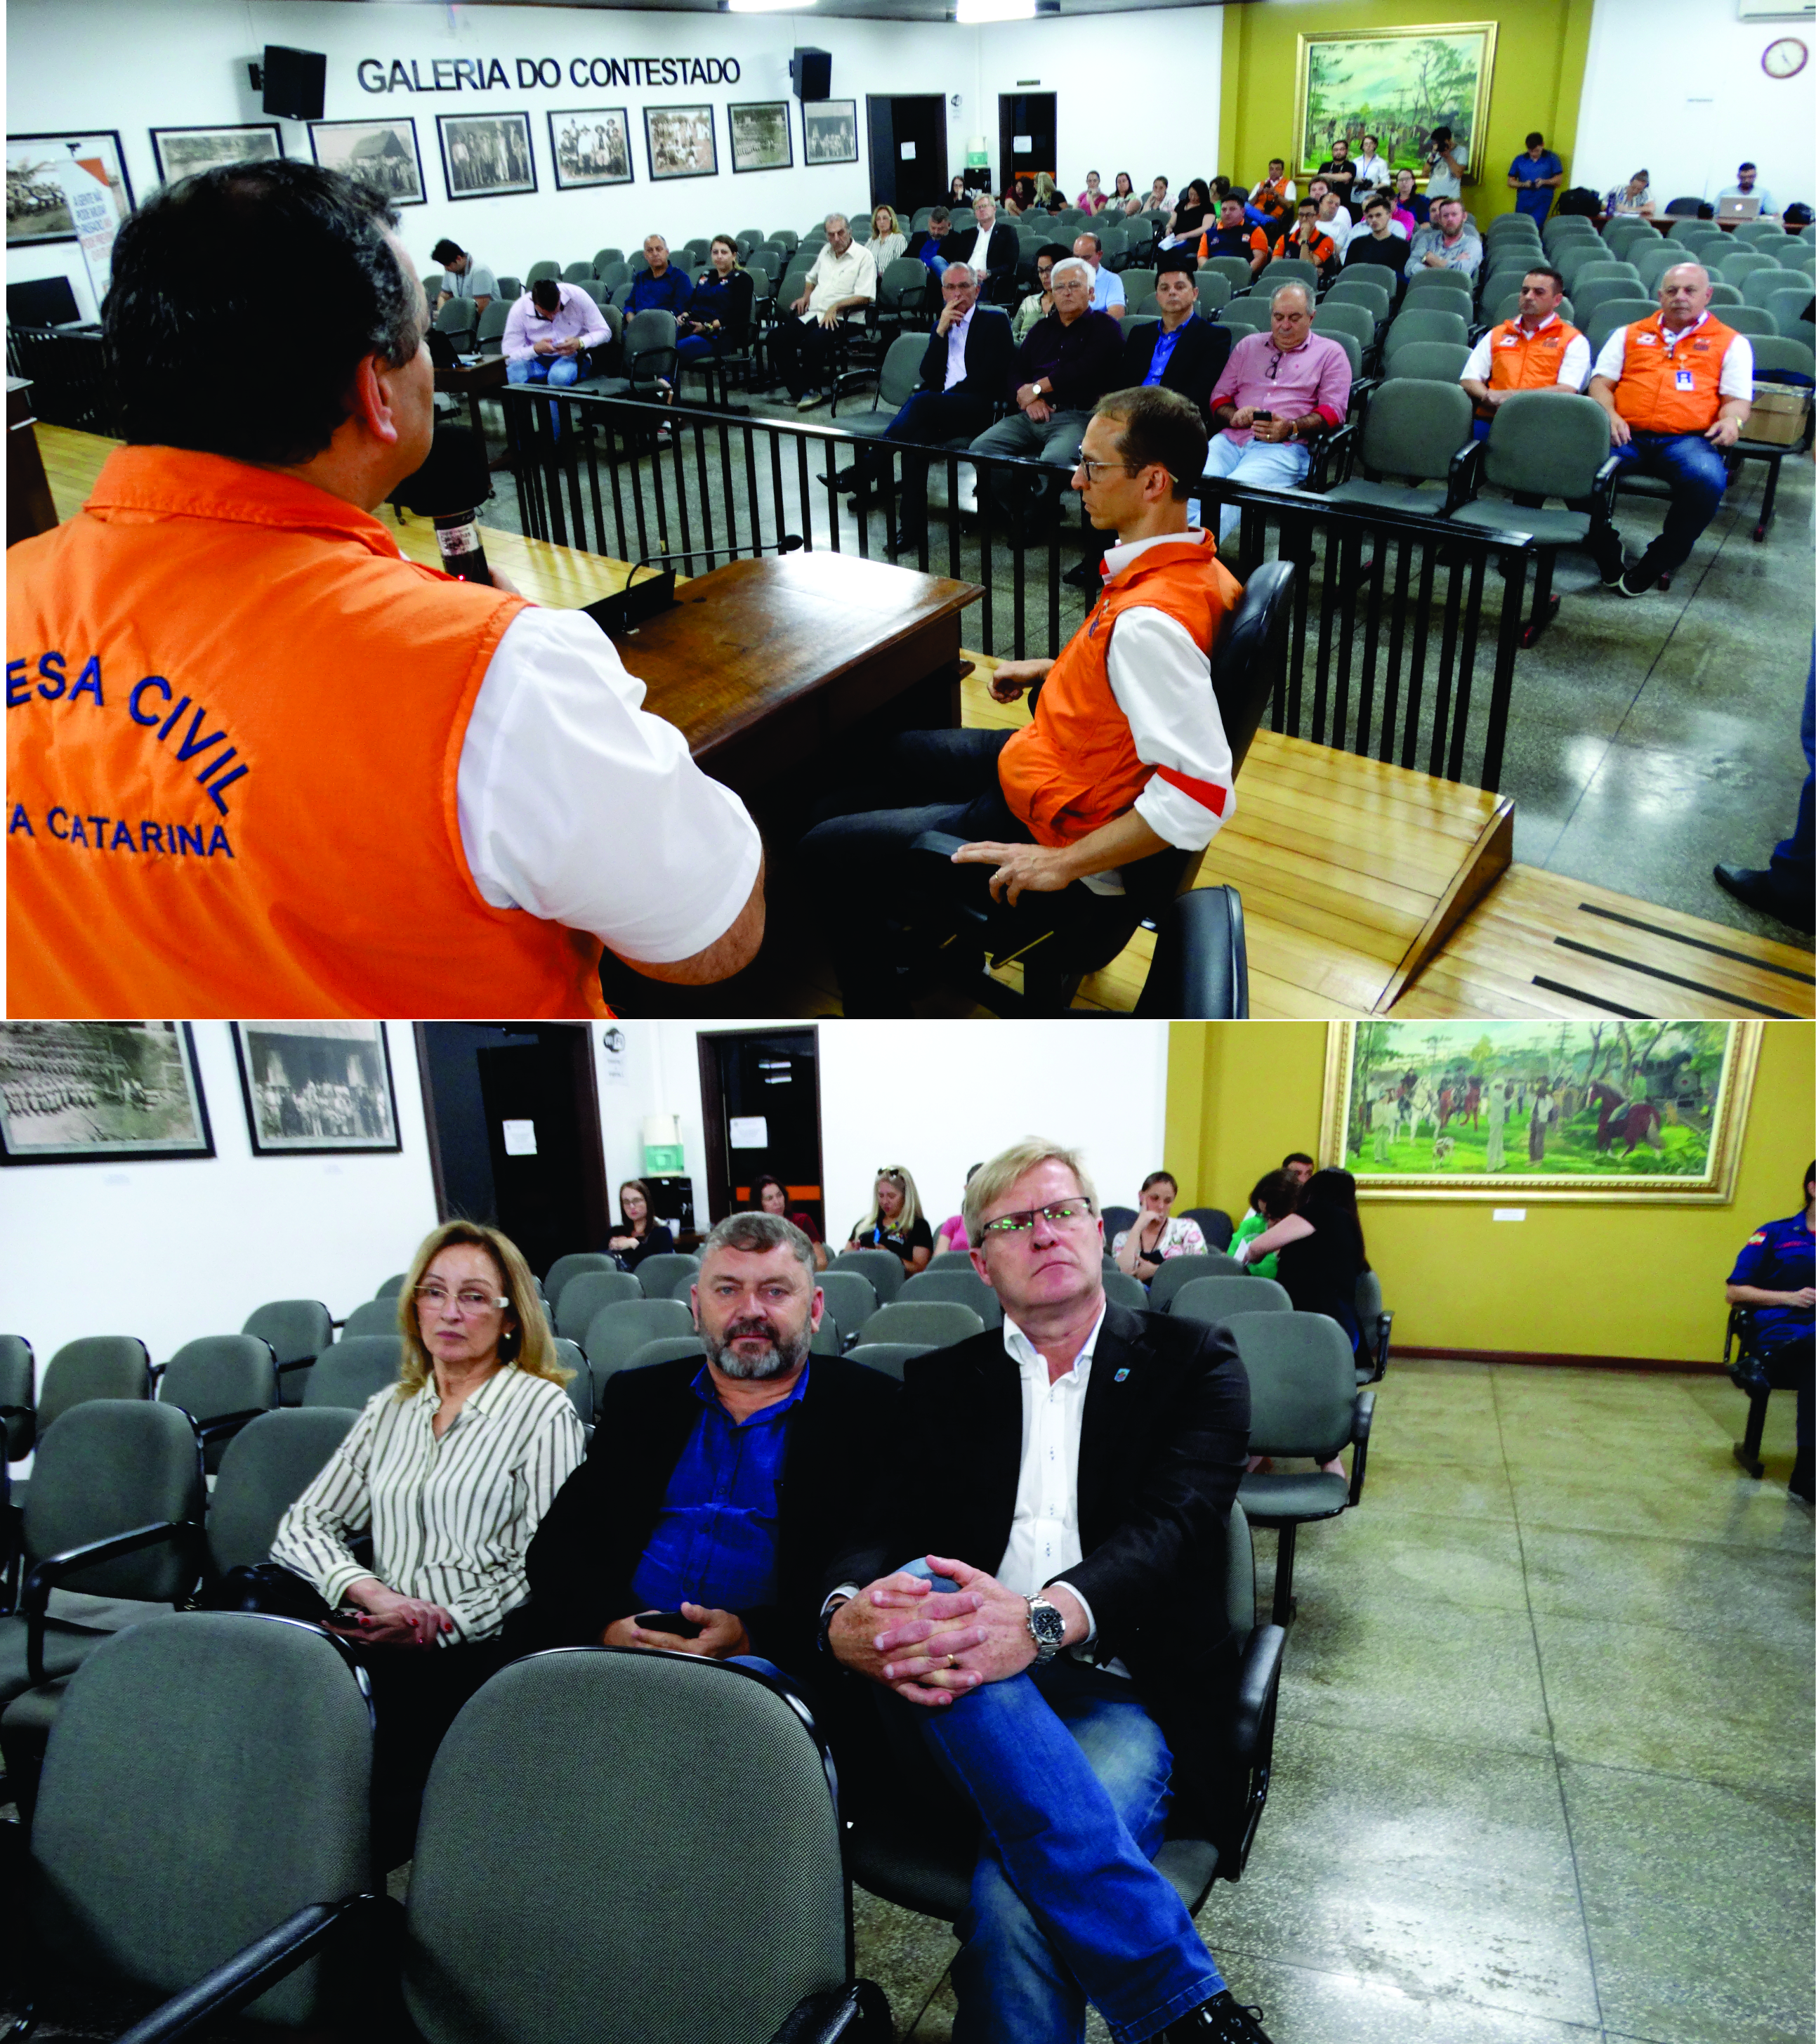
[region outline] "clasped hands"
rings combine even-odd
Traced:
[[[737,1613],[683,1601],[678,1606],[681,1616],[702,1628],[692,1639],[667,1631],[646,1631],[638,1624],[638,1616],[654,1615],[647,1612],[615,1620],[601,1634],[601,1644],[674,1652],[718,1659],[752,1652],[752,1645],[743,1621]]]
[[[1004,1680],[1026,1669],[1036,1658],[1027,1600],[983,1570],[956,1558],[928,1554],[928,1567],[959,1585],[954,1592],[936,1592],[927,1579],[904,1572],[880,1578],[838,1608],[830,1623],[828,1644],[839,1663],[922,1708],[944,1708],[982,1683]],[[1065,1586],[1055,1584],[1046,1594],[1066,1616],[1068,1635],[1084,1636],[1083,1610]]]
[[[432,1648],[443,1635],[455,1632],[456,1621],[446,1608],[426,1600],[410,1597],[388,1589],[373,1577],[353,1583],[346,1593],[346,1601],[358,1608],[350,1619],[328,1621],[324,1628],[363,1645],[420,1648]]]

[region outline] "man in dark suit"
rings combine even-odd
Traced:
[[[741,1213],[720,1223],[707,1239],[692,1301],[708,1355],[616,1373],[606,1383],[589,1453],[543,1517],[526,1558],[531,1597],[507,1635],[521,1650],[578,1643],[659,1648],[718,1658],[755,1654],[776,1664],[820,1707],[835,1702],[816,1639],[815,1617],[827,1573],[871,1525],[874,1443],[892,1424],[899,1388],[881,1374],[825,1355],[808,1356],[822,1309],[811,1243],[789,1221],[765,1213]],[[647,1623],[657,1614],[683,1621],[679,1632]]]
[[[988,303],[1007,306],[1014,304],[1016,295],[1015,274],[1020,258],[1019,236],[1012,224],[998,220],[995,199],[988,193],[979,193],[975,202],[976,226],[973,230],[950,236],[943,250],[950,261],[967,263],[977,272],[980,292]]]
[[[962,2034],[1042,2041],[1081,2036],[1088,1998],[1119,2038],[1197,2044],[1268,2044],[1255,2012],[1237,2005],[1171,1885],[1153,1867],[1170,1796],[1214,1805],[1219,1765],[1215,1730],[1233,1692],[1237,1650],[1223,1598],[1223,1543],[1249,1439],[1249,1387],[1223,1331],[1108,1305],[1102,1288],[1102,1231],[1095,1193],[1076,1155],[1032,1139],[981,1166],[966,1187],[966,1216],[975,1267],[1003,1299],[1004,1327],[910,1362],[892,1449],[896,1475],[877,1568],[920,1555],[902,1573],[831,1585],[821,1621],[836,1660],[919,1709],[921,1738],[981,1819],[984,1835],[953,1973]],[[919,1793],[909,1764],[898,1764],[897,1795]]]
[[[953,262],[941,277],[943,309],[927,342],[920,367],[920,385],[885,430],[883,438],[916,449],[938,448],[956,438],[968,445],[993,420],[996,402],[1005,387],[1015,351],[1008,317],[995,308],[980,305],[974,271],[964,262]],[[916,451],[904,454],[896,530],[889,543],[893,552],[919,548],[925,540],[927,456]],[[840,488],[855,491],[874,486],[883,472],[884,456],[875,448],[866,448],[837,479]]]

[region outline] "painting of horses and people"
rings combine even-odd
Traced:
[[[1602,1197],[1604,1193],[1723,1197],[1742,1124],[1753,1058],[1752,1025],[1710,1021],[1609,1020],[1541,1022],[1365,1022],[1334,1025],[1326,1085],[1325,1153],[1356,1175],[1361,1189],[1412,1195],[1442,1192],[1481,1197]]]

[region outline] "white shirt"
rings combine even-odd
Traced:
[[[877,263],[868,245],[852,242],[843,256],[834,256],[829,243],[822,247],[806,279],[810,292],[807,310],[800,316],[804,321],[814,318],[841,301],[859,298],[873,302],[877,294]],[[849,316],[861,321],[864,314],[858,309]]]
[[[1717,388],[1719,398],[1753,401],[1753,357],[1749,341],[1745,336],[1737,335],[1725,354]],[[1617,383],[1624,371],[1626,327],[1622,326],[1614,330],[1594,365],[1594,375]],[[1668,359],[1673,353],[1679,340],[1697,329],[1710,315],[1706,309],[1695,322],[1676,335],[1662,328]]]
[[[1225,793],[1220,814],[1156,773],[1135,801],[1134,808],[1158,834],[1181,849],[1201,849],[1235,811],[1232,757],[1211,686],[1210,659],[1177,620],[1152,607],[1139,606],[1123,611],[1114,626],[1107,655],[1108,678],[1119,706],[1129,723],[1138,759],[1153,767],[1165,766],[1191,779],[1220,787]],[[1167,534],[1113,547],[1104,556],[1106,578],[1120,573],[1147,548],[1192,536]],[[1123,892],[1119,870],[1088,876],[1085,884],[1100,894]]]
[[[1434,204],[1441,197],[1461,197],[1461,180],[1440,156],[1427,176],[1426,199]],[[1453,144],[1449,153],[1461,170],[1467,166],[1467,150]]]
[[[1373,187],[1388,186],[1392,183],[1393,174],[1387,161],[1377,155],[1365,155],[1357,161],[1353,190],[1365,186]]]
[[[949,330],[947,336],[947,358],[944,390],[950,390],[963,381],[966,375],[965,351],[970,322],[977,309],[976,302]]]
[[[1032,1596],[1084,1557],[1077,1523],[1077,1462],[1084,1406],[1095,1349],[1107,1308],[1106,1299],[1072,1366],[1050,1385],[1047,1364],[1024,1331],[1007,1315],[1002,1325],[1004,1350],[1019,1370],[1022,1400],[1022,1443],[1019,1477],[1008,1543],[993,1573],[1008,1588],[1023,1596]]]
[[[1560,365],[1557,383],[1573,390],[1582,390],[1590,370],[1590,349],[1587,337],[1579,332],[1566,348]],[[1487,382],[1490,378],[1494,338],[1497,328],[1492,328],[1480,337],[1470,355],[1461,376]],[[1558,321],[1559,316],[1555,311],[1541,323],[1538,331]]]
[[[462,745],[455,791],[462,846],[479,894],[494,908],[516,909],[592,933],[628,960],[666,963],[693,955],[725,932],[748,897],[759,870],[762,842],[740,799],[695,767],[679,729],[641,709],[644,686],[626,671],[612,642],[582,612],[537,608],[520,612],[502,636],[482,682]]]
[[[1352,235],[1356,230],[1356,225],[1340,203],[1331,217],[1327,220],[1320,217],[1318,222],[1319,230],[1333,240],[1340,257],[1345,253]]]

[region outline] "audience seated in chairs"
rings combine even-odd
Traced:
[[[1060,243],[1046,244],[1036,252],[1035,269],[1039,288],[1023,298],[1012,320],[1012,339],[1018,349],[1039,321],[1051,314],[1054,308],[1051,290],[1052,271],[1058,263],[1069,259],[1069,252]]]
[[[673,1254],[675,1247],[670,1228],[654,1216],[648,1186],[643,1181],[627,1181],[620,1187],[620,1225],[609,1238],[607,1247],[626,1271],[634,1271],[647,1256]]]
[[[913,1178],[904,1167],[883,1167],[875,1178],[872,1208],[854,1226],[845,1246],[847,1250],[883,1249],[900,1258],[905,1276],[912,1276],[926,1267],[933,1253],[933,1234],[923,1213]]]
[[[1236,256],[1248,261],[1252,277],[1257,277],[1269,259],[1269,233],[1265,225],[1250,224],[1244,202],[1231,197],[1223,201],[1217,224],[1207,226],[1197,244],[1196,259],[1201,264],[1219,256]]]
[[[1473,281],[1481,265],[1483,251],[1481,241],[1465,225],[1465,209],[1459,198],[1442,198],[1433,202],[1430,221],[1411,237],[1407,267],[1444,268],[1457,271]]]
[[[1386,273],[1390,291],[1398,294],[1410,255],[1410,243],[1403,233],[1396,232],[1392,201],[1379,194],[1368,200],[1364,209],[1364,228],[1349,239],[1344,256],[1344,271],[1367,275],[1370,267]]]
[[[1000,663],[994,673],[992,694],[1004,702],[1041,683],[1033,721],[1016,731],[973,728],[904,732],[893,743],[880,786],[845,791],[825,804],[796,852],[812,882],[837,901],[835,958],[848,1012],[896,1012],[897,961],[890,955],[889,908],[904,851],[923,831],[952,832],[966,840],[954,862],[992,867],[988,889],[998,899],[1062,891],[1077,880],[1119,893],[1124,867],[1158,854],[1206,846],[1230,809],[1233,763],[1211,686],[1210,653],[1221,619],[1241,594],[1207,535],[1187,528],[1187,503],[1204,464],[1205,428],[1197,408],[1175,393],[1153,388],[1112,393],[1089,418],[1074,479],[1094,526],[1115,531],[1100,607],[1056,660]],[[1086,280],[1061,277],[1081,302]]]
[[[1077,1155],[1033,1139],[991,1160],[967,1187],[965,1222],[1004,1311],[1004,1324],[909,1365],[885,1466],[900,1473],[884,1503],[884,1535],[850,1577],[827,1585],[825,1637],[837,1662],[873,1683],[889,1731],[889,1792],[939,1822],[942,1778],[958,1790],[957,1819],[980,1822],[982,1835],[953,1977],[958,2034],[1017,2039],[1081,2035],[1088,2000],[1119,2035],[1192,2044],[1267,2044],[1259,2011],[1239,2007],[1173,1886],[1152,1865],[1172,1798],[1194,1806],[1216,1774],[1218,1742],[1234,1705],[1237,1658],[1224,1597],[1221,1545],[1248,1438],[1247,1385],[1221,1331],[1106,1302],[1096,1196]],[[1054,1534],[1046,1546],[1019,1520],[1003,1547],[1016,1497],[1042,1471]],[[1063,1396],[1105,1376],[1119,1384],[1113,1400]],[[1077,1474],[1087,1454],[1100,1477],[1081,1512]],[[1156,1608],[1170,1614],[1164,1627],[1141,1622]]]
[[[907,254],[908,240],[901,229],[893,207],[881,204],[875,208],[871,220],[871,236],[868,244],[879,278],[889,263]]]
[[[432,252],[432,259],[442,267],[443,279],[433,309],[437,312],[454,298],[470,298],[476,314],[482,314],[498,294],[498,286],[493,271],[451,240],[444,238],[436,242]]]
[[[1610,217],[1635,217],[1649,221],[1655,217],[1656,205],[1649,190],[1649,172],[1644,168],[1637,171],[1625,184],[1615,186],[1607,193],[1603,200],[1604,213]]]
[[[1245,218],[1254,225],[1271,232],[1282,228],[1295,216],[1298,196],[1295,183],[1288,175],[1284,159],[1277,157],[1269,159],[1266,176],[1251,187],[1244,209]]]
[[[854,241],[844,215],[833,213],[825,221],[827,239],[808,271],[801,294],[786,308],[791,317],[778,321],[770,337],[772,366],[787,386],[797,409],[808,410],[823,400],[824,386],[831,381],[842,321],[848,316],[860,323],[877,293],[877,270],[869,248]]]
[[[1595,362],[1588,393],[1608,414],[1610,439],[1616,459],[1667,481],[1672,496],[1662,530],[1637,560],[1627,565],[1617,531],[1604,528],[1599,563],[1603,583],[1634,597],[1642,595],[1687,559],[1697,539],[1718,510],[1729,478],[1723,453],[1734,444],[1751,409],[1753,360],[1750,343],[1711,313],[1709,273],[1697,263],[1684,263],[1667,270],[1659,280],[1660,313],[1646,320],[1614,329]]]
[[[954,234],[944,252],[947,260],[968,263],[977,275],[980,292],[987,302],[1006,308],[1016,300],[1015,275],[1020,259],[1020,240],[1012,224],[998,218],[996,203],[988,193],[979,193],[975,203],[975,227]]]
[[[1146,1283],[1156,1274],[1163,1262],[1174,1256],[1207,1254],[1208,1247],[1197,1222],[1188,1218],[1172,1216],[1170,1209],[1177,1196],[1177,1183],[1171,1174],[1162,1170],[1149,1174],[1139,1189],[1139,1212],[1135,1226],[1116,1235],[1110,1247],[1119,1268]]]
[[[647,267],[634,281],[623,305],[627,320],[642,310],[663,310],[673,313],[678,321],[686,313],[694,288],[690,275],[673,264],[667,244],[662,235],[652,233],[643,240],[643,251]]]
[[[1472,351],[1460,380],[1476,407],[1476,436],[1485,437],[1496,409],[1513,393],[1524,390],[1556,390],[1580,395],[1591,367],[1588,340],[1561,317],[1558,309],[1565,292],[1562,274],[1548,265],[1535,263],[1525,272],[1519,290],[1519,314],[1483,333]]]
[[[1345,423],[1353,378],[1348,355],[1336,341],[1311,331],[1312,295],[1303,283],[1280,285],[1271,295],[1269,332],[1249,334],[1237,342],[1211,394],[1211,416],[1219,430],[1210,444],[1204,474],[1267,488],[1291,488],[1302,482],[1311,467],[1310,441]],[[1240,509],[1229,503],[1223,509],[1219,535],[1226,551],[1234,548],[1240,532]]]
[[[984,431],[972,444],[975,451],[1031,458],[1064,470],[1075,464],[1092,406],[1115,385],[1120,363],[1122,332],[1115,320],[1092,309],[1093,274],[1089,265],[1075,257],[1054,264],[1051,285],[1055,310],[1034,326],[1019,351],[1008,379],[1018,413]],[[1039,535],[1058,494],[1058,483],[992,470],[988,485],[1004,503],[1011,544],[1023,544]]]
[[[1297,258],[1315,264],[1321,279],[1334,268],[1338,257],[1335,244],[1318,223],[1318,202],[1309,196],[1299,202],[1295,225],[1274,241],[1272,254],[1275,260]]]
[[[972,1247],[962,1211],[943,1223],[935,1234],[939,1253],[967,1253]],[[980,1162],[971,1166],[966,1174],[965,1183],[967,1188],[982,1166]]]
[[[602,347],[610,336],[606,321],[589,295],[579,286],[547,278],[532,286],[512,309],[502,340],[507,378],[513,385],[544,381],[555,388],[569,386],[590,372],[589,351]]]
[[[751,325],[754,286],[751,275],[739,267],[735,237],[719,234],[711,241],[708,271],[694,286],[684,312],[678,319],[678,356],[681,363],[710,361],[743,341]]]
[[[954,255],[949,209],[942,206],[932,208],[927,226],[912,238],[906,252],[911,256],[924,263],[935,278],[942,274]]]
[[[1802,1212],[1765,1224],[1749,1237],[1730,1275],[1726,1295],[1729,1305],[1746,1308],[1753,1318],[1753,1339],[1769,1385],[1796,1389],[1796,1453],[1787,1489],[1806,1504],[1816,1501],[1816,1162],[1805,1172]]]
[[[828,1266],[828,1252],[812,1216],[802,1208],[789,1212],[787,1189],[778,1179],[767,1174],[758,1176],[751,1187],[751,1210],[786,1220],[801,1231],[812,1247],[816,1270],[824,1270]]]
[[[377,1724],[374,1777],[374,1844],[384,1866],[407,1858],[424,1782],[441,1738],[466,1700],[509,1657],[500,1635],[506,1617],[528,1595],[524,1557],[543,1516],[585,1452],[585,1442],[533,1278],[514,1244],[493,1229],[456,1220],[436,1228],[416,1251],[405,1285],[417,1308],[405,1321],[401,1380],[368,1401],[342,1444],[281,1520],[267,1565],[230,1576],[228,1604],[324,1623],[352,1645],[371,1679]],[[355,1558],[350,1543],[370,1531],[370,1562]]]
[[[1296,1210],[1301,1181],[1284,1168],[1265,1174],[1251,1190],[1249,1209],[1233,1232],[1227,1253],[1237,1256],[1242,1248]],[[1269,1251],[1257,1257],[1238,1258],[1247,1262],[1250,1274],[1273,1279],[1277,1275],[1278,1252]]]
[[[1103,244],[1100,236],[1093,230],[1087,230],[1077,236],[1071,252],[1075,258],[1088,264],[1092,275],[1092,309],[1104,312],[1121,323],[1127,312],[1126,294],[1121,279],[1102,263]]]

